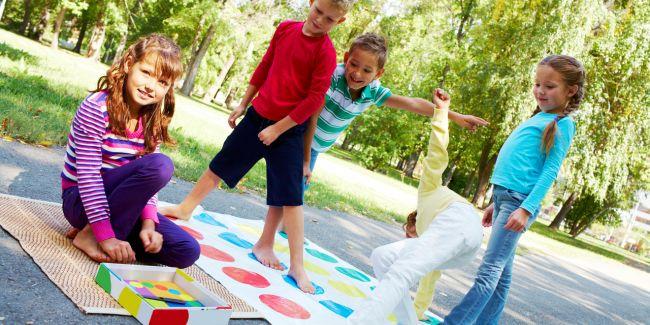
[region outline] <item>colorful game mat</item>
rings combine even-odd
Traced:
[[[266,267],[257,261],[251,250],[263,230],[263,221],[246,219],[207,211],[197,208],[189,221],[174,221],[199,241],[201,248],[201,256],[196,263],[200,268],[220,282],[231,292],[255,308],[272,324],[320,324],[329,325],[342,323],[371,294],[376,284],[376,280],[340,258],[305,238],[304,266],[316,290],[314,295],[303,293],[292,278],[287,275],[289,263],[289,248],[286,234],[282,232],[276,234],[274,250],[286,270],[280,271]],[[397,323],[392,315],[386,320],[386,324]],[[430,324],[438,324],[438,319],[434,316],[430,316]]]

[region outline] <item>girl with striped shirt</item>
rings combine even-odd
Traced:
[[[139,260],[183,268],[192,265],[201,252],[195,239],[172,222],[157,213],[157,192],[170,181],[174,168],[171,159],[159,152],[159,144],[172,142],[168,132],[168,127],[174,112],[175,104],[172,84],[183,73],[179,47],[168,38],[154,34],[140,40],[128,48],[124,55],[109,68],[106,75],[99,79],[97,88],[80,105],[72,121],[62,173],[62,196],[64,216],[73,227],[68,233],[74,245],[95,261],[104,262],[130,263]]]

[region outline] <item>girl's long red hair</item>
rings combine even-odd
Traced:
[[[106,104],[109,117],[109,124],[112,132],[118,135],[126,136],[126,126],[130,117],[125,86],[128,74],[126,71],[136,63],[146,59],[151,62],[155,62],[155,74],[161,79],[167,80],[171,86],[161,102],[141,107],[140,114],[143,122],[145,146],[144,154],[153,152],[160,143],[170,144],[174,143],[168,132],[168,126],[173,116],[175,108],[174,89],[173,85],[175,81],[182,73],[181,52],[179,47],[169,38],[156,34],[151,35],[141,38],[127,49],[122,57],[111,65],[105,76],[100,78],[94,92],[107,91],[108,95]]]

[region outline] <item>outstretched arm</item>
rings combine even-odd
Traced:
[[[427,100],[421,98],[401,96],[392,94],[384,103],[384,105],[393,108],[409,111],[417,114],[432,117],[436,108],[435,104]],[[448,119],[460,126],[471,131],[475,131],[480,126],[484,126],[489,123],[481,118],[470,115],[464,115],[448,110]]]
[[[434,111],[431,123],[431,133],[427,153],[422,164],[422,176],[420,181],[419,190],[421,193],[435,190],[442,185],[442,175],[448,164],[448,155],[447,151],[448,139],[448,108],[450,104],[450,98],[444,91],[437,89],[434,95],[434,101],[437,107]]]

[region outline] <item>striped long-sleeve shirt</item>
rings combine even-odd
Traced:
[[[138,121],[138,128],[132,132],[126,129],[126,137],[114,134],[109,127],[109,119],[106,104],[107,92],[103,91],[89,95],[80,105],[73,119],[67,143],[64,167],[61,174],[63,190],[74,186],[78,186],[80,197],[93,232],[98,242],[115,237],[110,221],[110,212],[102,178],[102,174],[108,170],[122,166],[140,157],[145,147],[142,120]],[[142,212],[142,219],[151,219],[158,224],[157,211],[157,198],[155,194],[148,202]]]

